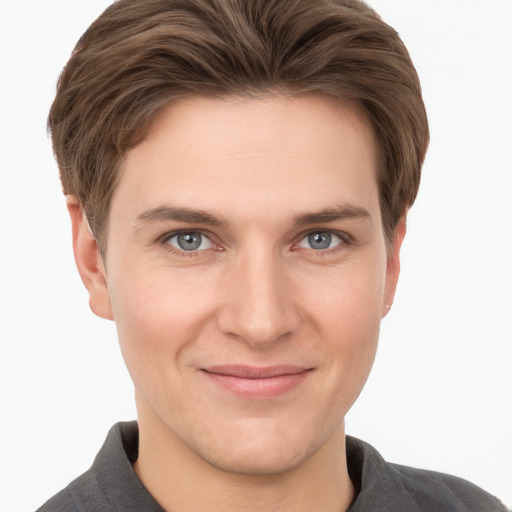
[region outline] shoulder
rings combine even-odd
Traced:
[[[42,505],[36,512],[81,512],[103,510],[109,510],[109,503],[107,498],[101,489],[101,485],[96,478],[95,471],[89,469]]]
[[[389,470],[395,474],[409,494],[419,503],[429,504],[428,510],[439,510],[469,512],[507,512],[505,506],[496,498],[479,487],[468,481],[458,477],[438,472],[425,470],[394,464],[389,464]]]
[[[71,496],[64,490],[63,490],[49,500],[39,508],[36,512],[76,512],[77,509],[72,502]]]
[[[102,511],[145,512],[163,512],[163,510],[153,498],[135,474],[132,465],[138,455],[138,426],[136,422],[123,422],[115,425],[111,428],[103,445],[93,462],[91,468],[44,504],[37,512],[98,512]]]
[[[66,487],[51,498],[39,508],[36,512],[82,512],[88,510],[82,506],[83,502],[76,493],[81,494],[88,489],[95,485],[91,480],[91,472],[89,470],[73,481]]]
[[[127,422],[114,425],[109,432],[104,444],[94,460],[92,467],[73,481],[39,508],[36,512],[96,512],[104,510],[155,510],[154,504],[132,469],[131,462],[136,458],[138,449],[138,428],[136,422]],[[146,501],[146,508],[137,508],[137,503]],[[118,506],[120,502],[124,506]]]
[[[445,474],[386,462],[373,446],[362,441],[347,436],[347,460],[349,472],[357,491],[357,495],[350,509],[351,512],[363,512],[368,511],[379,512],[507,512],[505,506],[496,498],[475,485],[463,479]]]

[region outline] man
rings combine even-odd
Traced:
[[[83,35],[61,78],[49,121],[73,227],[73,242],[78,269],[88,291],[93,312],[116,322],[121,348],[135,387],[139,423],[114,426],[92,469],[43,506],[42,510],[504,510],[498,501],[476,487],[452,477],[386,464],[372,447],[345,436],[344,417],[362,389],[374,359],[381,319],[391,307],[398,277],[400,247],[405,234],[406,212],[415,200],[428,139],[428,128],[416,72],[398,35],[362,3],[351,1],[117,1]]]

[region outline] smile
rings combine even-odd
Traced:
[[[266,367],[256,367],[241,365],[226,365],[206,368],[201,370],[204,375],[213,382],[228,391],[244,398],[255,399],[268,399],[282,395],[290,391],[298,386],[309,376],[313,369],[288,365],[282,365]]]

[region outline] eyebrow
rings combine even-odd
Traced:
[[[146,210],[137,217],[135,221],[135,227],[141,224],[145,224],[154,222],[173,221],[183,222],[193,224],[199,224],[208,225],[214,227],[227,227],[229,222],[221,216],[217,216],[202,210],[198,210],[187,208],[181,208],[164,205]]]
[[[199,210],[183,207],[174,207],[166,205],[146,210],[136,218],[134,226],[136,229],[139,225],[155,222],[175,221],[193,224],[201,224],[210,226],[227,228],[229,224],[227,220],[222,216],[213,214],[203,210]],[[317,224],[328,223],[342,220],[363,219],[371,221],[371,214],[365,209],[355,205],[346,204],[316,211],[300,213],[294,217],[292,221],[294,225],[299,227],[311,224]]]
[[[316,212],[308,212],[302,213],[296,216],[293,221],[296,226],[302,226],[312,224],[328,223],[343,220],[347,220],[358,219],[367,220],[371,223],[371,214],[364,208],[350,204],[345,204],[332,207],[334,208],[323,209]]]

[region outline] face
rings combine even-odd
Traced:
[[[362,389],[374,360],[381,318],[392,299],[398,274],[398,245],[389,257],[383,234],[376,177],[376,158],[371,133],[355,110],[335,100],[315,96],[296,98],[275,97],[245,100],[219,100],[192,98],[176,102],[160,115],[145,141],[128,153],[110,211],[105,266],[88,264],[80,254],[82,242],[92,255],[95,243],[75,219],[75,252],[96,313],[116,321],[122,352],[135,385],[141,432],[146,429],[221,469],[244,473],[273,473],[297,466],[326,447],[343,433],[343,418]]]

